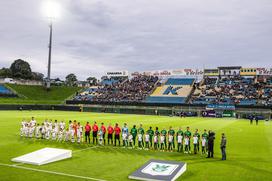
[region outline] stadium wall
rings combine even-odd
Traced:
[[[28,105],[4,104],[0,104],[0,110],[50,110],[73,111],[95,112],[108,113],[133,114],[156,115],[165,115],[163,116],[175,115],[180,112],[193,113],[197,114],[191,116],[202,116],[202,112],[206,110],[206,105],[194,105],[186,104],[182,105],[168,104],[157,104],[135,103],[137,104],[131,103],[113,103],[109,104],[105,103],[103,104],[84,104],[64,105]],[[237,106],[235,110],[235,118],[245,118],[251,114],[262,115],[266,119],[272,119],[272,107],[250,106]]]
[[[76,105],[81,104],[83,111],[90,112],[100,112],[115,113],[138,114],[155,115],[156,113],[159,115],[173,115],[179,112],[195,112],[198,116],[202,116],[202,112],[206,110],[206,105],[200,104],[175,104],[163,103],[157,104],[159,103],[131,102],[99,102],[70,101],[66,101],[67,105],[68,104]],[[248,115],[253,114],[263,115],[267,119],[272,119],[272,106],[261,106],[237,105],[234,112],[236,118],[246,118]]]
[[[0,110],[54,110],[71,111],[80,111],[80,109],[81,107],[77,105],[26,105],[6,104],[1,104],[0,106]]]
[[[83,107],[83,111],[86,112],[94,112],[113,113],[135,114],[154,115],[174,115],[179,112],[183,111],[184,112],[195,112],[198,114],[196,115],[201,115],[201,111],[205,110],[205,107],[199,107],[177,106],[154,106],[140,105],[142,106],[136,105],[88,105],[84,105]]]

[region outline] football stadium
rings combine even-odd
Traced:
[[[214,43],[215,39],[205,42],[213,47],[218,59],[222,55],[222,60],[209,61],[212,56],[203,46],[205,53],[196,48],[175,51],[175,43],[165,35],[167,28],[160,32],[165,27],[153,22],[155,14],[165,23],[177,16],[181,10],[190,10],[189,14],[201,13],[207,24],[205,28],[193,29],[191,42],[180,42],[182,47],[194,44],[193,39],[208,36],[212,38],[225,28],[228,36],[236,37],[226,24],[215,31],[213,35],[199,33],[196,29],[218,27],[210,22],[219,23],[223,17],[229,18],[227,22],[236,25],[236,20],[246,26],[250,26],[240,17],[252,17],[256,11],[259,18],[263,18],[271,7],[257,1],[247,6],[253,11],[242,14],[231,11],[233,15],[218,13],[234,8],[233,2],[222,2],[216,5],[219,10],[211,10],[210,5],[215,5],[213,0],[206,5],[197,6],[193,3],[181,0],[184,6],[179,6],[179,2],[161,3],[140,1],[135,4],[118,0],[122,5],[97,0],[87,1],[44,0],[40,2],[30,0],[23,3],[0,2],[0,16],[7,34],[14,35],[10,21],[17,22],[19,27],[21,20],[37,22],[37,17],[32,17],[31,13],[38,13],[35,8],[41,7],[46,16],[46,21],[33,26],[34,30],[23,28],[14,32],[19,43],[29,42],[23,47],[10,43],[12,36],[2,37],[8,48],[3,48],[3,58],[8,59],[0,62],[0,109],[0,180],[6,181],[29,180],[82,180],[105,181],[148,180],[166,181],[183,180],[207,180],[211,181],[238,180],[272,180],[272,71],[270,50],[260,46],[248,47],[246,56],[240,47],[232,46],[240,49],[226,53],[223,44],[231,47],[227,40],[218,35],[223,42],[218,48]],[[39,26],[49,23],[49,47],[39,49],[36,39],[42,38],[43,43],[48,41],[48,33],[44,36]],[[135,45],[135,49],[108,43],[111,35],[120,42],[125,40]],[[173,24],[165,24],[171,28],[170,34],[175,38],[179,37]],[[137,43],[146,50],[136,55],[131,52],[137,49]],[[19,11],[8,18],[6,15],[12,6]],[[254,60],[255,56],[259,56],[258,51],[262,51],[266,57],[262,56],[263,60]],[[242,38],[243,27],[237,26],[235,30]],[[158,45],[151,51],[148,46],[150,40]],[[154,50],[158,55],[156,61],[149,59]],[[170,55],[160,49],[161,44],[166,49],[172,49]],[[145,28],[130,31],[129,25],[133,27],[145,26]],[[83,41],[92,39],[98,42],[91,45]],[[249,33],[252,39],[258,39],[257,29],[254,35]],[[122,41],[113,32],[120,30]],[[74,23],[75,28],[68,29],[66,24]],[[161,43],[151,39],[153,36],[161,38]],[[252,28],[257,27],[256,21],[250,20]],[[138,21],[124,17],[124,12]],[[59,14],[64,14],[71,19],[60,18]],[[269,38],[271,32],[260,31]],[[201,21],[181,16],[196,23]],[[235,57],[245,57],[243,61],[237,61]],[[90,31],[96,32],[94,37],[89,37]],[[189,29],[190,23],[181,25]],[[142,35],[146,41],[142,44],[141,39]],[[38,54],[46,57],[37,59]],[[231,60],[224,60],[223,54]],[[61,42],[69,37],[69,42]],[[185,53],[194,52],[187,57]],[[238,3],[237,8],[245,5]],[[111,45],[116,48],[112,53]],[[85,57],[86,52],[92,56]],[[45,56],[42,51],[48,52]],[[77,33],[82,29],[82,34]],[[238,43],[233,39],[233,44]]]

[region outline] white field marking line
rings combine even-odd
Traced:
[[[25,164],[23,163],[20,163],[16,164],[12,164],[12,166],[17,166]]]
[[[91,149],[97,148],[99,146],[94,146],[86,148],[80,150],[72,151],[72,153],[76,153],[80,152]]]
[[[77,178],[82,179],[88,180],[101,181],[105,181],[107,180],[100,179],[89,177],[77,175],[68,174],[60,172],[51,171],[39,169],[32,168],[21,166],[14,165],[10,164],[6,164],[0,163],[0,166],[12,167],[15,168],[27,170],[33,171],[46,173],[58,175],[64,176]]]

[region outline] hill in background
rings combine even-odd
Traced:
[[[7,84],[6,86],[16,92],[19,97],[11,98],[0,98],[0,104],[61,104],[68,98],[73,95],[82,88],[77,87],[59,86],[52,86],[50,91],[48,91],[42,86],[22,85]]]

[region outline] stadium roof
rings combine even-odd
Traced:
[[[227,66],[225,67],[218,67],[219,70],[227,70],[240,69],[243,67],[241,66]]]

